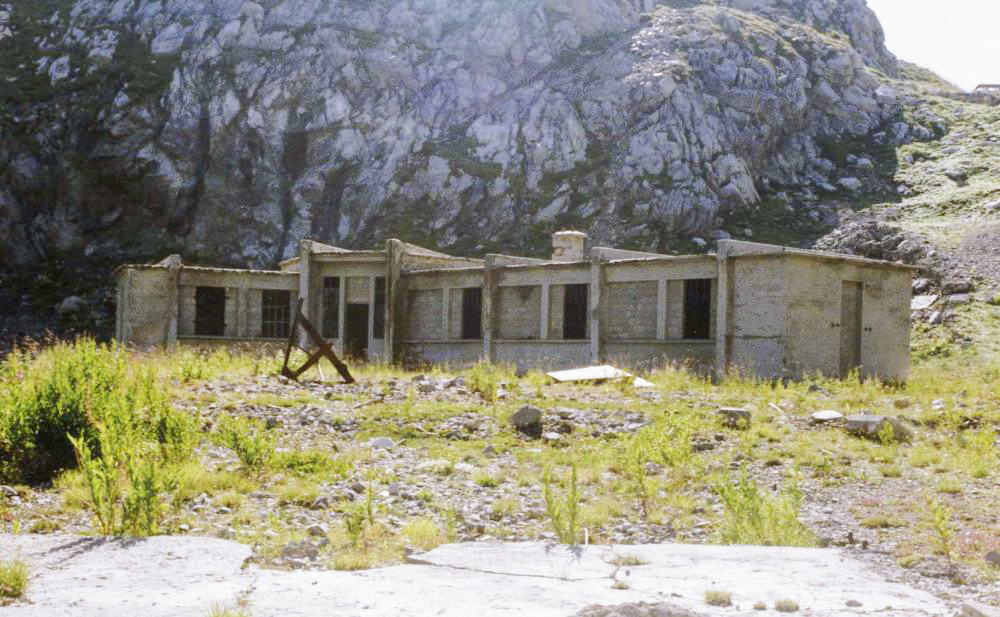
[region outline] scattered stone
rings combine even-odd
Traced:
[[[835,422],[844,418],[843,414],[834,410],[823,410],[812,413],[810,417],[815,424]]]
[[[533,437],[539,437],[542,432],[542,418],[543,412],[540,408],[530,405],[521,408],[510,416],[510,421],[516,430],[526,435]]]
[[[1000,617],[1000,608],[991,606],[975,601],[970,600],[963,603],[961,611],[961,617]]]
[[[18,492],[14,487],[6,485],[0,485],[0,495],[7,497],[18,497]]]
[[[993,550],[987,553],[984,558],[987,563],[997,568],[1000,568],[1000,551]]]
[[[909,407],[912,405],[912,401],[908,398],[900,398],[893,401],[894,406],[898,409],[904,409]]]
[[[331,504],[330,498],[327,496],[319,496],[311,503],[310,508],[314,510],[328,509]]]
[[[964,182],[967,178],[967,173],[963,170],[956,168],[950,168],[944,171],[944,175],[950,179],[954,181],[959,183]]]
[[[861,157],[855,162],[855,166],[859,169],[863,171],[870,171],[874,170],[874,165],[870,158],[865,157]]]
[[[702,248],[706,247],[707,245],[707,241],[702,238],[698,237],[692,237],[691,240],[697,247]]]
[[[647,461],[644,466],[644,472],[648,475],[658,475],[662,470],[662,466],[652,461]]]
[[[942,311],[934,311],[927,319],[928,323],[933,325],[937,325],[942,323],[944,318]]]
[[[974,291],[974,286],[972,281],[957,279],[946,280],[942,285],[942,291],[945,295],[949,295],[967,293]]]
[[[368,443],[369,447],[376,449],[384,449],[389,450],[393,448],[396,444],[393,439],[386,437],[377,437],[375,438],[371,438]]]
[[[855,414],[846,417],[845,430],[852,435],[880,441],[885,425],[891,426],[893,440],[899,442],[908,442],[912,437],[912,431],[899,420],[879,415],[865,414]]]
[[[723,416],[723,425],[728,428],[741,429],[749,428],[751,421],[751,413],[748,409],[731,407],[720,407],[717,412]]]
[[[483,449],[483,454],[489,456],[495,455],[496,454],[496,450],[495,446],[491,444],[487,444]]]
[[[915,294],[922,294],[929,289],[931,284],[929,280],[925,278],[918,278],[913,281],[912,285],[912,289]]]
[[[299,558],[314,559],[318,557],[319,551],[314,545],[307,541],[291,542],[285,545],[282,550],[282,556],[289,558]]]
[[[916,295],[911,300],[911,310],[923,310],[931,307],[938,299],[939,295]]]
[[[78,311],[85,306],[85,302],[80,296],[72,295],[62,300],[57,308],[58,312],[62,315],[73,313]]]
[[[846,605],[849,607],[855,608],[863,606],[861,602],[853,599],[850,599],[846,601]]]
[[[326,537],[328,533],[328,529],[327,525],[323,523],[320,523],[309,526],[306,531],[308,535],[316,537]]]
[[[559,443],[563,441],[563,435],[557,432],[550,431],[548,432],[544,432],[541,436],[543,440],[550,443],[555,444]]]
[[[847,190],[851,192],[857,192],[861,190],[862,186],[861,181],[856,178],[852,177],[846,177],[838,180],[838,185]]]
[[[968,304],[971,302],[971,298],[969,294],[965,293],[959,294],[953,294],[948,296],[945,301],[946,306],[951,306]]]

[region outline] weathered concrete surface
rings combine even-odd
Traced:
[[[20,554],[33,565],[27,601],[0,609],[4,617],[72,615],[76,617],[206,615],[214,603],[231,604],[244,597],[253,616],[342,615],[469,616],[520,615],[567,617],[592,604],[613,605],[645,601],[666,603],[705,615],[747,614],[756,601],[796,600],[803,615],[819,616],[885,614],[901,617],[954,614],[946,605],[928,593],[884,580],[859,562],[827,549],[658,545],[566,547],[536,543],[472,543],[444,546],[414,558],[411,564],[358,572],[283,572],[241,567],[251,551],[246,546],[218,539],[187,537],[156,537],[143,540],[117,541],[65,536],[0,536],[0,555]],[[702,599],[707,588],[732,592],[733,608],[709,608]],[[618,567],[611,563],[620,555],[637,555],[645,565]],[[628,589],[613,589],[614,580],[627,584]],[[862,605],[847,607],[849,599]]]

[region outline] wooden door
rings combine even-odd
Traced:
[[[863,296],[863,284],[855,281],[843,281],[841,297],[840,340],[840,376],[845,377],[853,370],[861,367],[861,348],[862,326]]]

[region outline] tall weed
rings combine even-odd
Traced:
[[[819,545],[816,538],[808,528],[797,519],[802,495],[792,481],[781,495],[773,495],[762,489],[744,471],[736,482],[720,484],[716,488],[724,506],[724,512],[716,539],[722,544],[743,544],[777,546],[796,546],[811,547]]]

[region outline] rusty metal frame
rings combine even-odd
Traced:
[[[300,376],[325,357],[332,363],[346,383],[354,383],[355,379],[351,375],[346,365],[339,358],[334,351],[331,344],[324,339],[320,333],[302,313],[303,301],[301,297],[297,302],[295,316],[289,330],[289,337],[285,352],[284,361],[280,375],[297,382]],[[290,354],[293,346],[298,347],[307,354],[308,359],[302,366],[294,370],[290,369],[289,364]],[[303,329],[312,343],[317,349],[312,352],[299,346],[296,342],[299,326]]]

